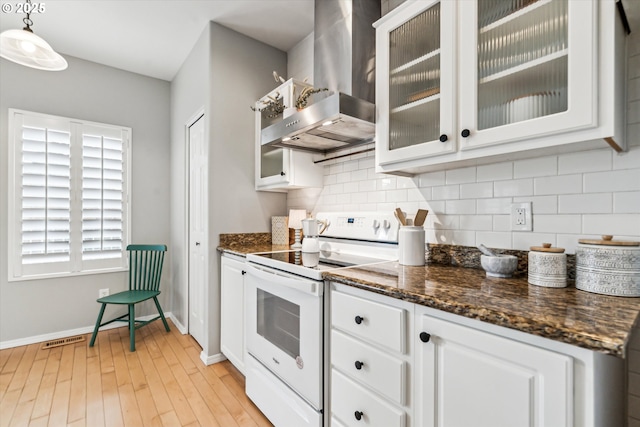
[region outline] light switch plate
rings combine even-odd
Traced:
[[[523,202],[521,203],[513,203],[511,206],[511,230],[518,231],[532,231],[532,202]]]

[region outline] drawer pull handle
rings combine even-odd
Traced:
[[[364,412],[359,411],[355,411],[354,415],[356,419],[356,420],[360,421],[362,418],[364,414],[362,413]]]
[[[360,361],[356,361],[355,364],[355,366],[357,370],[361,370],[364,365],[364,363]]]
[[[431,336],[429,333],[425,332],[421,332],[419,335],[420,340],[425,343],[429,342]]]
[[[358,316],[355,317],[355,323],[359,325],[360,324],[363,322],[364,318],[358,315]]]

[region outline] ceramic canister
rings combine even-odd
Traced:
[[[398,250],[399,264],[410,266],[423,266],[425,263],[425,229],[421,226],[401,226],[398,235]]]
[[[640,242],[618,241],[612,240],[612,236],[602,236],[603,240],[580,239],[576,251],[576,288],[587,291],[602,294],[618,296],[636,297],[640,296]]]
[[[551,248],[551,244],[546,243],[539,247],[531,247],[528,256],[528,283],[539,286],[559,288],[567,286],[567,268],[566,255],[563,248]]]

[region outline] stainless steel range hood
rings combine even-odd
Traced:
[[[375,32],[371,24],[380,18],[380,0],[316,0],[314,24],[314,88],[329,88],[331,94],[314,102],[306,108],[262,130],[260,143],[264,146],[276,146],[321,153],[326,153],[373,141],[375,134]],[[320,98],[323,92],[314,96]]]

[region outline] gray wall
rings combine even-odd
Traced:
[[[219,256],[216,250],[220,233],[261,232],[270,231],[270,216],[286,213],[286,194],[258,192],[254,190],[254,115],[249,107],[275,87],[271,71],[285,75],[287,54],[215,23],[210,23],[172,83],[171,200],[172,211],[171,228],[171,245],[175,248],[172,261],[173,271],[174,312],[179,314],[178,321],[186,325],[186,306],[187,294],[185,251],[187,225],[184,207],[188,204],[185,193],[185,122],[204,104],[207,123],[205,132],[209,142],[209,218],[208,225],[209,281],[207,289],[208,333],[203,349],[205,355],[212,356],[220,354],[220,295]]]
[[[62,72],[45,72],[24,67],[2,59],[0,67],[0,342],[90,326],[94,325],[100,306],[95,302],[100,288],[110,288],[112,294],[127,287],[125,273],[101,274],[63,278],[7,282],[7,235],[9,226],[7,216],[8,107],[43,113],[131,127],[132,131],[132,163],[131,226],[133,242],[169,243],[169,175],[169,122],[170,88],[168,82],[139,75],[67,56],[69,68]],[[164,292],[161,303],[166,311],[170,310],[169,292]],[[169,280],[169,270],[166,264],[164,271],[164,290]]]

